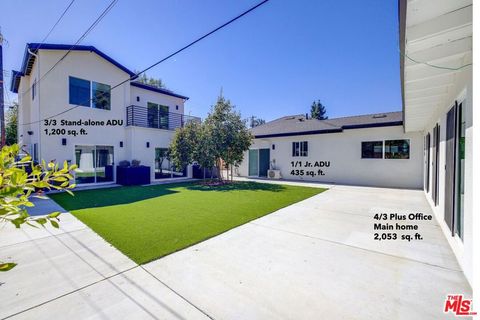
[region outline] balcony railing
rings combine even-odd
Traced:
[[[127,126],[136,126],[141,127],[162,129],[171,130],[182,127],[189,121],[202,121],[199,117],[190,116],[177,113],[163,111],[157,108],[150,108],[133,105],[127,106],[126,115],[126,120]]]

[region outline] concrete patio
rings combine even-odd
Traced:
[[[418,241],[373,241],[373,214],[378,213],[432,213],[422,191],[348,186],[331,186],[330,190],[261,218],[194,246],[139,267],[69,214],[62,215],[61,230],[36,230],[25,228],[19,231],[7,226],[0,233],[0,259],[12,259],[20,264],[9,272],[0,274],[0,318],[35,319],[67,318],[72,319],[192,319],[199,318],[232,319],[447,319],[452,316],[443,314],[444,297],[450,293],[462,293],[471,297],[471,290],[436,221],[419,222],[419,231],[425,239]]]

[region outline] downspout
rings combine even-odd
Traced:
[[[37,69],[37,77],[35,80],[36,91],[36,95],[38,100],[38,116],[39,114],[38,121],[38,134],[37,155],[37,161],[40,162],[41,154],[41,118],[40,97],[40,60],[38,55],[33,52],[32,52],[30,48],[28,48],[27,52],[37,58],[36,59],[38,64]]]

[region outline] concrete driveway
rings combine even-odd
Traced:
[[[373,214],[378,213],[403,213],[418,212],[432,214],[422,191],[344,186],[333,186],[330,190],[232,230],[209,240],[143,266],[137,266],[70,215],[65,215],[61,230],[54,234],[26,234],[24,238],[16,240],[0,238],[0,259],[10,255],[20,265],[11,271],[0,275],[0,318],[12,315],[14,319],[45,319],[49,318],[90,319],[192,319],[196,318],[235,319],[436,319],[450,318],[442,313],[445,296],[450,293],[462,293],[471,297],[471,290],[435,220],[417,223],[424,240],[410,241],[373,241]]]

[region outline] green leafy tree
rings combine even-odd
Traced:
[[[326,108],[319,100],[312,102],[310,114],[313,119],[324,120],[328,119],[328,116],[326,116]]]
[[[177,129],[170,145],[170,152],[169,154],[171,162],[178,168],[182,170],[188,165],[192,163],[194,160],[195,147],[198,141],[198,128],[199,124],[194,121],[190,121],[185,124],[185,126]]]
[[[212,150],[216,160],[217,168],[220,168],[220,160],[222,159],[229,167],[240,164],[243,158],[243,154],[250,147],[253,138],[246,125],[246,121],[242,120],[240,113],[236,112],[234,106],[220,94],[217,100],[211,111],[205,120],[205,124],[210,128],[213,138],[214,136]],[[223,179],[220,172],[220,178]]]
[[[18,142],[17,134],[18,118],[18,103],[14,102],[12,107],[8,110],[7,115],[7,121],[5,129],[6,129],[6,145],[10,145],[14,144]]]
[[[213,175],[213,170],[212,170],[215,165],[216,160],[214,146],[215,146],[211,128],[205,124],[199,125],[197,135],[198,137],[196,145],[194,147],[194,154],[193,159],[200,165],[203,170],[203,179],[207,178],[206,177],[206,169],[210,169]]]
[[[155,159],[158,164],[160,175],[162,175],[163,167],[163,162],[167,159],[169,159],[170,151],[170,149],[166,148],[157,148],[156,151]]]
[[[53,212],[47,215],[34,217],[30,216],[26,208],[35,206],[30,200],[33,197],[44,198],[39,190],[47,189],[64,190],[73,195],[70,190],[74,188],[76,184],[71,184],[73,177],[70,173],[76,169],[76,165],[69,166],[65,161],[61,169],[59,165],[52,162],[47,164],[44,160],[40,165],[35,165],[32,161],[31,157],[27,155],[20,159],[18,159],[20,148],[18,144],[14,144],[10,146],[4,146],[0,152],[0,224],[11,223],[18,229],[25,224],[35,227],[43,227],[48,224],[56,228],[60,227],[58,225],[60,212]],[[16,265],[15,263],[6,263],[0,262],[0,271],[8,271]]]
[[[153,86],[160,88],[164,88],[165,89],[166,87],[163,81],[159,78],[155,78],[147,76],[148,75],[144,72],[145,73],[140,74],[136,80],[141,83]],[[136,73],[138,73],[138,71],[133,71]]]

